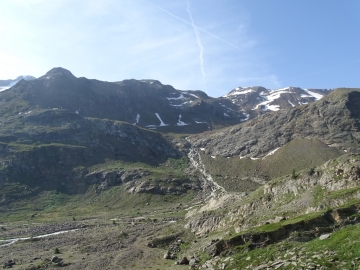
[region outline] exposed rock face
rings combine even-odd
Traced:
[[[190,190],[195,190],[200,191],[201,187],[199,182],[189,179],[179,179],[174,178],[170,179],[159,179],[149,180],[135,181],[129,182],[126,186],[127,191],[132,194],[137,193],[144,193],[163,194],[161,195],[170,194],[179,195],[184,193]]]
[[[109,171],[106,171],[94,172],[85,176],[85,181],[89,183],[100,183],[97,188],[100,190],[104,190],[108,189],[113,186],[123,184],[133,180],[139,179],[150,174],[147,170],[136,169],[134,170]]]
[[[334,91],[324,98],[311,104],[293,108],[288,110],[264,114],[253,120],[220,131],[193,136],[190,139],[194,146],[206,149],[206,153],[210,155],[252,157],[260,157],[296,138],[317,138],[329,145],[352,152],[360,151],[356,143],[360,138],[359,128],[360,114],[359,110],[360,98],[360,92],[355,89],[340,89]]]

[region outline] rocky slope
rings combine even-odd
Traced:
[[[269,223],[279,222],[282,220],[275,218],[281,216],[287,219],[302,215],[342,206],[351,201],[359,198],[360,172],[360,161],[359,156],[351,155],[344,155],[337,159],[331,160],[320,166],[310,169],[304,170],[294,175],[289,175],[279,178],[270,181],[249,195],[236,193],[232,193],[222,196],[213,199],[203,206],[188,213],[188,227],[198,234],[205,234],[216,229],[226,230],[232,227],[237,232],[245,231],[250,228],[263,225]],[[211,212],[218,213],[212,216]]]
[[[175,131],[187,130],[191,132],[197,132],[209,129],[212,124],[226,125],[239,122],[246,117],[229,101],[225,102],[227,109],[201,91],[179,91],[168,85],[163,85],[159,82],[154,80],[128,80],[112,83],[75,77],[70,71],[60,68],[55,68],[36,80],[28,81],[22,80],[9,91],[0,94],[0,98],[3,103],[1,115],[6,115],[10,113],[24,113],[39,108],[43,109],[56,108],[61,109],[87,117],[124,121],[138,126],[165,131]]]
[[[344,238],[354,230],[353,225],[359,223],[358,216],[360,212],[359,200],[360,174],[360,161],[359,156],[346,154],[336,159],[331,160],[320,166],[297,173],[272,180],[249,195],[236,193],[231,193],[213,198],[205,204],[188,212],[186,227],[201,237],[211,236],[213,240],[209,243],[192,247],[199,253],[201,248],[211,256],[216,258],[209,260],[201,265],[214,265],[215,269],[226,266],[226,269],[239,269],[240,265],[245,269],[300,269],[304,266],[300,254],[290,259],[285,257],[283,252],[277,252],[277,262],[266,257],[261,260],[251,257],[244,259],[252,254],[267,254],[273,248],[277,249],[283,247],[300,246],[300,243],[308,243],[309,247],[314,240],[320,237],[320,241],[333,237]],[[328,269],[338,269],[338,259],[330,261],[320,261],[322,255],[317,262],[319,266],[331,267]],[[317,254],[313,248],[306,252],[312,256]],[[328,250],[339,250],[332,245]],[[264,251],[250,252],[257,249],[264,249]],[[357,249],[360,243],[353,241]],[[343,260],[342,265],[348,264],[347,260]],[[240,257],[243,261],[237,261],[236,257]],[[326,243],[321,249],[326,248]],[[277,247],[271,246],[277,243]],[[344,236],[344,231],[348,231]],[[338,251],[333,251],[334,255]]]
[[[282,111],[268,113],[260,116],[250,121],[216,132],[197,135],[190,138],[195,147],[204,148],[207,155],[228,157],[233,156],[258,158],[263,157],[272,151],[297,138],[317,138],[324,143],[345,151],[357,152],[359,149],[357,143],[360,139],[359,128],[360,111],[358,106],[360,98],[360,93],[358,89],[339,89],[334,91],[322,99],[316,102]]]

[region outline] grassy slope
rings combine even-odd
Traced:
[[[360,266],[360,262],[355,259],[360,252],[360,224],[355,225],[349,225],[333,233],[329,239],[323,240],[315,239],[308,242],[295,242],[287,241],[271,245],[264,248],[249,250],[245,247],[237,251],[239,251],[234,257],[235,264],[226,269],[244,269],[251,265],[250,269],[269,261],[282,260],[288,259],[294,255],[299,255],[298,263],[303,262],[318,253],[320,258],[313,259],[315,265],[320,264],[326,266],[326,269],[355,269]],[[297,267],[291,264],[287,267],[281,268],[279,269],[302,269],[300,265]],[[325,256],[330,252],[335,255],[329,256]],[[287,252],[292,252],[291,255],[285,256]],[[335,262],[329,262],[332,258]],[[247,260],[248,256],[251,259]]]
[[[195,192],[191,191],[187,193],[179,195],[134,194],[130,194],[125,190],[123,185],[113,187],[107,190],[101,191],[97,190],[97,185],[91,185],[84,194],[71,195],[55,191],[41,191],[35,187],[31,188],[18,182],[14,183],[9,182],[4,185],[0,192],[0,196],[6,198],[8,194],[15,196],[17,194],[22,196],[22,200],[12,200],[12,203],[3,205],[0,209],[0,218],[4,220],[21,219],[23,218],[28,219],[34,212],[49,220],[58,217],[95,215],[96,216],[121,214],[122,215],[139,216],[148,211],[147,208],[163,212],[172,208],[179,203],[185,204],[195,196]],[[98,164],[89,168],[90,172],[114,171],[139,169],[148,171],[150,174],[143,179],[149,181],[159,181],[158,179],[174,178],[179,179],[186,178],[183,171],[187,166],[187,158],[175,159],[170,157],[166,162],[159,166],[152,166],[142,163],[133,163],[118,161],[112,161],[102,164]],[[151,205],[148,207],[143,207],[147,204]]]
[[[316,139],[296,139],[278,149],[274,154],[261,159],[253,160],[246,158],[241,159],[237,158],[228,158],[220,157],[212,158],[203,154],[203,161],[211,174],[214,175],[217,182],[229,191],[253,191],[261,185],[253,181],[253,178],[265,181],[293,173],[292,172],[294,168],[297,171],[318,166],[330,159],[336,158],[342,154],[339,150],[330,147]]]

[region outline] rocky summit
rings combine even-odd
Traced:
[[[21,77],[11,81],[0,81],[0,151],[0,256],[4,269],[50,269],[59,267],[67,269],[358,269],[360,265],[359,217],[360,211],[360,150],[359,145],[360,89],[305,89],[294,87],[271,90],[264,87],[237,87],[222,97],[214,98],[199,90],[179,90],[151,79],[108,82],[76,77],[67,69],[55,68],[39,78]]]

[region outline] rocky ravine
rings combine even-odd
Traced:
[[[200,177],[202,181],[202,185],[201,189],[202,193],[206,196],[207,195],[206,199],[220,196],[226,193],[226,190],[217,183],[216,183],[211,175],[207,170],[205,166],[202,161],[201,156],[197,148],[193,147],[189,139],[187,137],[186,139],[190,146],[190,148],[188,152],[188,155],[190,163],[190,170],[192,170],[199,173]]]

